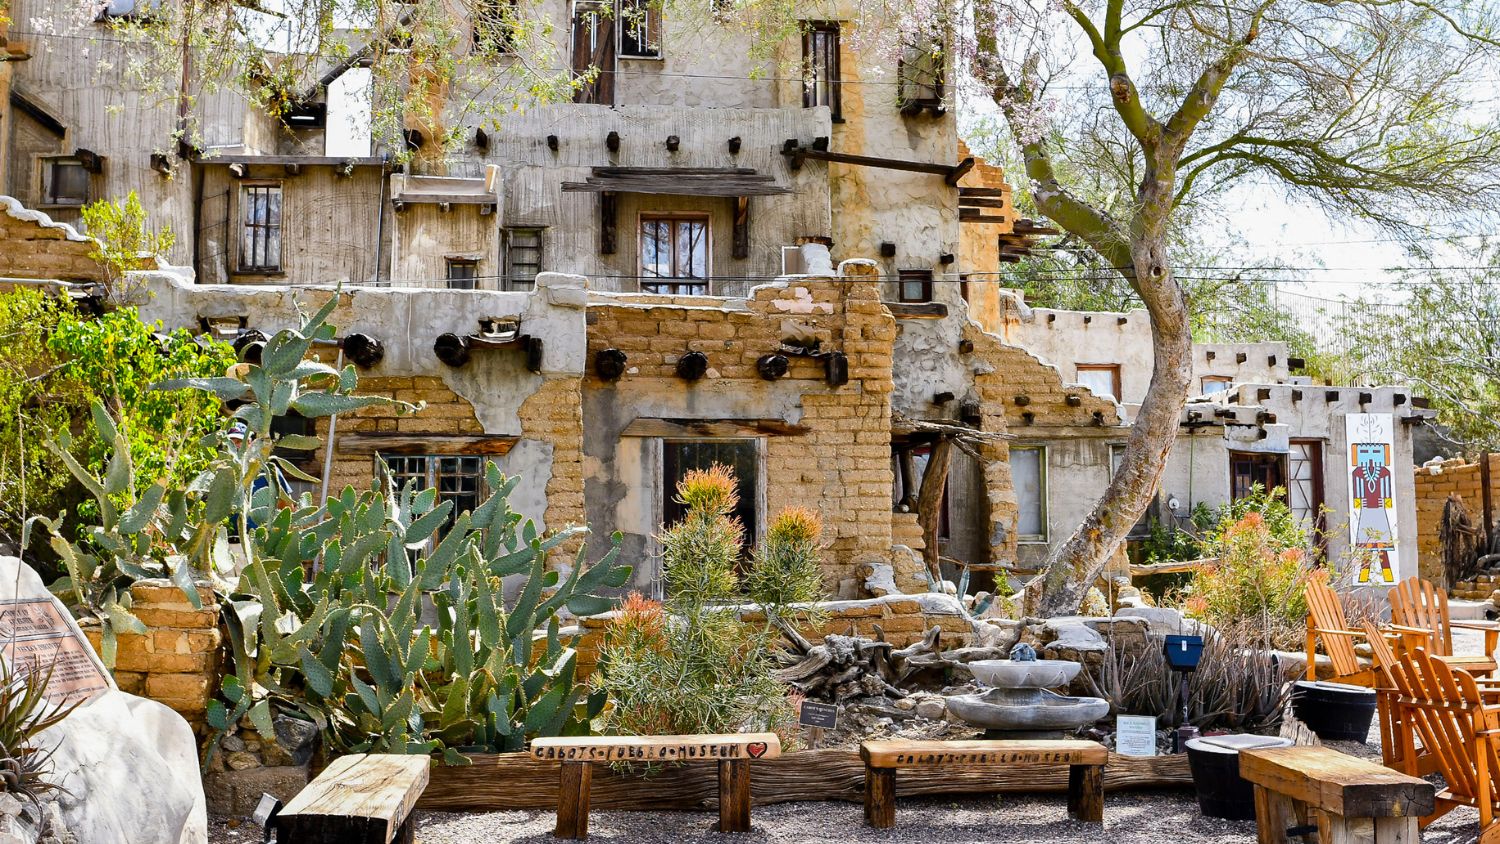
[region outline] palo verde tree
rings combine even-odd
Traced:
[[[1500,200],[1500,133],[1480,100],[1500,52],[1491,4],[1435,4],[1421,0],[1055,0],[946,0],[909,3],[893,10],[891,0],[869,0],[859,23],[889,31],[878,39],[895,46],[940,30],[985,97],[993,101],[1006,124],[1038,208],[1127,282],[1152,317],[1154,371],[1119,469],[1082,525],[1055,549],[1043,573],[1025,595],[1028,614],[1072,612],[1149,503],[1161,476],[1190,386],[1192,316],[1170,245],[1182,216],[1211,206],[1233,189],[1265,190],[1320,206],[1336,218],[1361,219],[1402,236],[1425,222],[1485,219]],[[1129,181],[1128,201],[1100,204],[1074,188],[1083,172],[1111,167]]]

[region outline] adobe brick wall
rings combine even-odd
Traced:
[[[552,470],[545,489],[547,503],[544,518],[549,529],[557,529],[569,525],[584,525],[583,425],[581,383],[577,377],[548,378],[537,391],[523,401],[518,412],[524,436],[548,443],[552,446]],[[582,541],[561,545],[548,564],[560,560],[570,563]]]
[[[103,268],[89,256],[95,243],[92,239],[80,234],[71,226],[53,221],[44,213],[24,208],[16,199],[0,195],[0,277],[7,277],[87,282],[101,282],[105,278]]]
[[[219,607],[210,588],[199,587],[202,608],[196,610],[178,587],[164,581],[139,581],[130,587],[132,613],[148,628],[144,634],[119,634],[114,678],[122,691],[158,700],[183,716],[201,738],[207,733],[206,708],[217,691],[223,641],[219,626]],[[85,626],[85,633],[97,652],[102,652],[99,629]]]
[[[786,336],[786,322],[794,320],[818,333],[825,349],[842,350],[848,357],[850,382],[837,388],[827,385],[823,361],[792,356],[784,382],[800,390],[800,424],[811,429],[807,434],[766,437],[766,501],[768,517],[788,506],[807,506],[822,515],[826,545],[824,553],[825,581],[831,593],[841,580],[859,577],[861,565],[890,560],[892,474],[890,445],[892,362],[895,321],[880,302],[877,283],[871,281],[810,279],[757,288],[743,309],[725,307],[724,301],[668,297],[639,301],[632,297],[615,297],[590,305],[589,358],[606,347],[626,352],[629,371],[620,382],[621,407],[631,411],[630,396],[652,390],[661,393],[695,389],[679,380],[674,369],[681,354],[697,350],[709,356],[712,380],[745,380],[747,388],[764,386],[755,368],[758,357],[775,350]]]
[[[1415,484],[1417,523],[1417,545],[1420,576],[1440,584],[1452,586],[1444,583],[1444,572],[1439,541],[1439,530],[1444,506],[1449,496],[1456,494],[1462,498],[1474,524],[1479,525],[1482,521],[1482,494],[1480,480],[1479,464],[1461,459],[1454,459],[1442,462],[1439,474],[1433,474],[1426,466],[1415,469]],[[1492,490],[1496,507],[1500,510],[1500,454],[1489,454]]]

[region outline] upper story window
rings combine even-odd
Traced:
[[[596,0],[575,0],[573,7],[572,32],[572,58],[571,69],[579,84],[574,94],[574,101],[580,103],[614,105],[614,76],[616,61],[616,45],[615,16],[607,5]]]
[[[517,18],[518,0],[479,0],[475,7],[473,34],[476,51],[498,54],[514,54],[517,50],[515,25]]]
[[[710,234],[708,218],[701,216],[642,216],[640,233],[640,271],[642,292],[683,295],[708,295]]]
[[[542,271],[543,229],[539,227],[510,227],[505,230],[505,270],[502,279],[504,290],[525,291],[533,288],[536,275]]]
[[[1045,446],[1010,446],[1009,459],[1013,488],[1018,506],[1016,533],[1019,542],[1046,542],[1048,538],[1048,501],[1047,450]]]
[[[928,270],[899,270],[898,297],[900,302],[907,303],[923,303],[932,301],[932,272]]]
[[[842,120],[841,112],[839,26],[838,22],[807,22],[803,38],[804,84],[804,107],[828,106],[835,122]]]
[[[447,258],[446,263],[446,282],[449,289],[471,290],[476,289],[478,262],[472,259],[456,258]]]
[[[240,236],[238,266],[239,272],[268,273],[280,272],[282,268],[282,230],[283,220],[282,187],[280,183],[256,183],[241,185],[240,220]]]
[[[944,91],[944,55],[940,41],[923,41],[904,46],[899,66],[900,106],[903,114],[911,116],[927,108],[941,114]]]
[[[621,37],[620,56],[627,58],[661,58],[661,15],[660,0],[621,0],[619,18]]]
[[[81,159],[72,157],[42,159],[42,205],[80,206],[86,204],[90,199],[91,178],[88,170]]]
[[[1095,395],[1119,401],[1121,392],[1121,367],[1117,364],[1077,364],[1077,382],[1089,388]]]

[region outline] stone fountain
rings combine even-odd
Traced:
[[[980,693],[947,697],[948,710],[966,722],[986,729],[986,735],[995,738],[1043,737],[1061,732],[1072,732],[1104,717],[1110,708],[1108,702],[1100,698],[1061,696],[1048,689],[1065,686],[1082,670],[1082,664],[1073,661],[1038,659],[1030,645],[1020,644],[1013,648],[1010,659],[977,661],[966,664],[978,682],[991,688]]]

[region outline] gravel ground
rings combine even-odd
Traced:
[[[895,829],[878,831],[865,828],[859,804],[831,802],[781,804],[753,809],[751,833],[727,836],[710,831],[717,818],[712,812],[633,812],[597,811],[590,815],[590,841],[648,844],[671,842],[786,842],[790,844],[817,844],[821,842],[937,842],[955,844],[1002,841],[1093,844],[1101,841],[1149,844],[1210,844],[1255,841],[1255,823],[1225,821],[1201,817],[1191,790],[1110,793],[1106,795],[1104,828],[1069,820],[1062,794],[903,798],[898,804]],[[510,811],[471,814],[423,813],[415,837],[422,844],[550,844],[555,815],[549,811]],[[1478,813],[1471,809],[1456,809],[1424,831],[1423,840],[1432,844],[1467,844],[1476,840]],[[260,841],[260,829],[234,819],[210,817],[209,844],[248,844]],[[1379,729],[1373,725],[1367,744],[1331,742],[1340,751],[1379,760]],[[1459,630],[1455,632],[1455,651],[1463,655],[1482,652],[1482,634]]]

